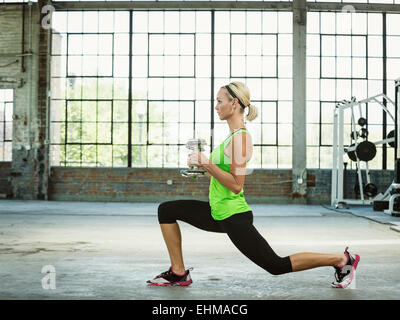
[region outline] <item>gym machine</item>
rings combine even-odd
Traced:
[[[400,144],[400,132],[398,129],[398,122],[400,119],[399,111],[400,95],[400,78],[395,81],[395,122],[396,126],[393,134],[394,138],[395,154],[395,170],[394,179],[383,199],[375,201],[373,205],[374,211],[383,211],[387,214],[394,216],[400,216],[400,198],[398,199],[396,198],[400,197],[400,158],[397,157],[397,150],[399,150]]]
[[[396,160],[397,143],[395,138],[396,134],[396,130],[392,130],[383,140],[375,142],[368,141],[367,119],[363,115],[362,106],[376,104],[381,107],[392,120],[397,129],[397,112],[396,103],[398,101],[396,92],[396,102],[393,101],[384,94],[376,95],[360,101],[356,101],[356,97],[352,97],[350,101],[344,100],[337,103],[334,110],[333,145],[332,189],[331,198],[331,205],[337,209],[350,204],[359,205],[371,205],[376,201],[384,201],[390,194],[391,187],[388,188],[384,194],[381,193],[377,194],[377,186],[371,182],[368,164],[376,155],[376,145],[387,143],[395,148],[395,158]],[[356,163],[356,185],[355,192],[360,194],[360,199],[350,199],[344,198],[343,191],[344,184],[343,167],[345,154],[352,161]],[[351,120],[351,136],[352,143],[348,146],[344,146],[344,139],[343,135],[344,127],[344,112],[350,112]],[[392,115],[387,107],[387,103],[394,105],[396,118]],[[361,164],[365,164],[366,184],[363,179],[362,168]],[[359,116],[357,122],[355,121],[357,110]],[[399,196],[400,194],[400,179],[399,181]],[[362,128],[357,131],[357,127]]]

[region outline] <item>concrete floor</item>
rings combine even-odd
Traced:
[[[270,275],[243,256],[231,243],[226,235],[201,231],[181,222],[186,267],[195,267],[192,272],[193,284],[185,288],[178,287],[164,288],[147,287],[145,281],[166,270],[169,266],[169,260],[158,225],[156,215],[158,204],[138,203],[70,202],[0,200],[0,299],[153,299],[168,300],[191,299],[197,300],[248,299],[332,299],[336,300],[359,299],[400,299],[400,233],[386,225],[361,216],[359,212],[373,210],[369,208],[359,210],[357,215],[350,213],[351,209],[341,212],[321,206],[280,205],[252,205],[255,226],[281,256],[302,252],[341,253],[346,245],[350,247],[350,252],[360,254],[361,258],[354,289],[343,290],[330,288],[330,284],[333,280],[333,268],[325,267],[277,276]],[[43,289],[42,280],[46,275],[40,271],[47,265],[55,267],[55,289]],[[373,213],[377,217],[385,213]]]

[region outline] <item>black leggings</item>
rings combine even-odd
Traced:
[[[160,204],[158,208],[158,219],[160,224],[170,224],[180,220],[190,224],[200,229],[211,232],[226,233],[237,248],[247,257],[256,264],[270,273],[276,275],[292,272],[292,266],[289,256],[285,257],[281,257],[277,255],[267,242],[256,229],[253,224],[253,215],[252,211],[235,214],[227,219],[221,220],[214,220],[211,214],[211,208],[209,202],[194,200],[177,200],[173,201],[167,201]]]

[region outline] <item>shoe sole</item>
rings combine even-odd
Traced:
[[[355,260],[353,265],[352,268],[350,276],[350,281],[344,285],[333,285],[332,283],[333,288],[340,288],[344,289],[348,287],[352,282],[354,278],[354,274],[360,260],[360,256],[356,254],[355,255]]]
[[[148,286],[189,286],[194,281],[190,280],[188,281],[182,281],[171,283],[158,284],[156,283],[148,283]]]

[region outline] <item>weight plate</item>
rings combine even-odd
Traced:
[[[369,141],[364,141],[359,144],[358,145],[356,149],[356,154],[359,159],[363,161],[368,161],[372,160],[375,156],[377,151],[376,150],[376,145]]]

